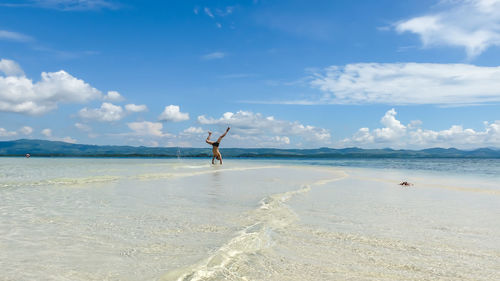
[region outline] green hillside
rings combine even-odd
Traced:
[[[105,146],[78,144],[73,144],[55,141],[21,139],[13,141],[0,141],[0,156],[24,156],[27,152],[33,156],[66,157],[211,157],[211,148],[150,147],[118,146]],[[333,149],[329,148],[307,149],[285,149],[263,148],[221,148],[224,157],[280,158],[424,158],[428,157],[439,158],[500,158],[500,151],[495,149],[483,148],[470,151],[459,150],[454,148],[435,148],[420,150],[367,149],[355,148]]]

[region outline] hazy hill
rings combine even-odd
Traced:
[[[211,156],[211,148],[150,147],[116,146],[107,145],[103,146],[94,145],[74,144],[56,141],[36,140],[21,139],[13,141],[0,141],[0,156],[24,156],[27,152],[34,156],[55,156],[100,157],[207,157]],[[423,158],[427,157],[440,158],[500,158],[500,150],[489,148],[482,148],[470,151],[460,150],[453,148],[446,149],[442,148],[434,148],[419,150],[368,149],[355,148],[333,149],[329,148],[305,149],[243,148],[221,148],[224,157],[251,157],[312,158]]]

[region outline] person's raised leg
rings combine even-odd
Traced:
[[[212,132],[208,131],[208,135],[206,141],[206,143],[211,144],[213,144],[212,140],[211,142],[210,139]]]

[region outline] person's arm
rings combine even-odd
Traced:
[[[223,155],[219,154],[220,165],[224,164],[223,163],[222,160],[222,156]]]
[[[208,134],[206,141],[206,143],[211,144],[213,144],[213,142],[209,140],[210,138],[212,133],[209,131]]]
[[[223,137],[225,137],[228,132],[230,129],[230,127],[228,127],[223,135],[222,135],[218,138],[217,142],[220,142],[221,141]]]
[[[213,156],[212,159],[212,164],[215,165],[214,159],[215,161],[215,156]]]

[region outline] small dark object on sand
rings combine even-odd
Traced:
[[[406,181],[402,181],[404,182],[399,183],[399,185],[404,186],[412,186],[413,184]]]

